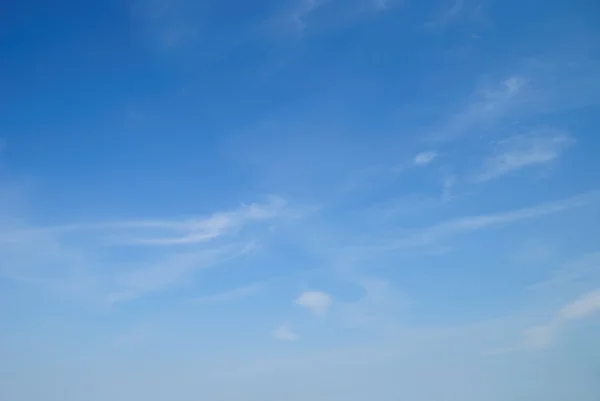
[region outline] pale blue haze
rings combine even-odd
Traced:
[[[485,0],[288,0],[272,1],[112,0],[89,2],[5,1],[0,10],[0,401],[225,401],[596,401],[600,400],[600,8],[594,1]]]

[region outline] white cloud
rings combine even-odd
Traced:
[[[217,294],[206,296],[201,297],[194,299],[194,301],[204,303],[212,303],[227,302],[239,299],[244,298],[257,293],[263,289],[264,285],[260,283],[255,283],[237,288]]]
[[[527,99],[529,79],[518,75],[514,75],[495,83],[483,85],[476,90],[464,108],[453,115],[440,127],[433,132],[431,139],[441,141],[456,140],[473,131],[474,129],[498,120],[518,110]]]
[[[426,151],[416,155],[414,159],[414,164],[420,166],[424,166],[430,164],[433,160],[437,158],[437,153],[432,151]]]
[[[128,271],[115,277],[115,284],[118,289],[107,296],[107,302],[111,304],[139,297],[143,294],[164,290],[180,283],[196,271],[216,266],[241,257],[253,249],[253,243],[223,246],[194,252],[170,255],[163,261],[150,266]]]
[[[7,239],[39,233],[55,233],[59,235],[78,233],[84,235],[99,236],[103,238],[108,238],[112,245],[186,245],[203,243],[239,230],[246,224],[262,222],[281,217],[288,203],[282,198],[275,196],[270,196],[267,203],[254,203],[247,205],[241,205],[238,209],[222,212],[218,212],[202,218],[133,220],[115,221],[92,223],[79,223],[45,227],[30,227],[11,234]],[[4,240],[0,236],[0,241]]]
[[[545,203],[535,206],[502,213],[465,217],[440,223],[436,225],[418,230],[400,237],[384,240],[379,239],[376,245],[366,248],[371,251],[394,250],[408,248],[415,248],[428,246],[452,236],[494,227],[498,227],[545,216],[586,205],[600,197],[600,192],[591,192],[574,197],[558,201]]]
[[[600,312],[600,288],[586,293],[569,303],[565,305],[558,311],[550,322],[529,328],[523,331],[523,337],[522,346],[526,348],[540,349],[549,347],[553,344],[560,330],[571,322],[583,319],[588,318]]]
[[[273,333],[274,338],[278,340],[291,342],[295,341],[299,339],[298,334],[294,333],[290,325],[286,324],[279,326]]]
[[[535,57],[529,58],[518,65],[513,73],[500,79],[490,80],[489,75],[485,74],[480,78],[480,83],[465,102],[438,125],[431,127],[428,139],[436,141],[451,141],[469,137],[478,137],[510,128],[531,118],[563,111],[574,110],[599,104],[600,69],[597,61],[590,59],[587,53],[569,52],[565,55],[559,51],[555,59]],[[452,110],[455,104],[447,104],[447,109]]]
[[[264,204],[257,204],[243,205],[235,211],[216,213],[209,217],[203,219],[182,221],[177,225],[173,226],[174,231],[183,231],[183,234],[165,237],[135,238],[131,238],[131,243],[137,244],[158,245],[167,245],[190,244],[205,242],[237,230],[242,227],[245,223],[269,220],[274,218],[280,215],[286,205],[286,201],[281,198],[275,197],[271,197],[268,203]],[[135,225],[134,221],[131,225]]]
[[[557,159],[574,141],[566,132],[554,129],[540,129],[533,132],[526,134],[514,136],[503,140],[496,144],[495,154],[486,160],[481,170],[474,179],[479,182],[490,180],[516,171],[526,167],[545,165]]]
[[[204,218],[149,220],[131,220],[90,223],[76,223],[42,227],[24,224],[24,220],[19,220],[19,224],[3,224],[0,229],[0,276],[50,290],[83,297],[96,302],[113,304],[137,298],[146,294],[168,290],[192,278],[200,270],[221,265],[243,256],[256,249],[258,231],[267,232],[274,219],[282,217],[286,202],[280,198],[272,197],[267,203],[244,205],[234,210],[215,213]],[[175,247],[178,243],[185,247]]]
[[[307,309],[313,314],[317,316],[325,316],[327,313],[332,303],[332,299],[327,293],[319,291],[306,291],[301,294],[295,301],[296,305],[303,307]]]
[[[600,311],[600,289],[589,292],[578,298],[572,302],[566,305],[559,311],[558,316],[559,320],[566,321],[580,319],[588,317]]]

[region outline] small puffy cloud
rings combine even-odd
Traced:
[[[295,341],[299,338],[297,334],[293,332],[292,328],[289,325],[286,324],[279,326],[273,333],[274,338],[278,340],[284,341],[288,341],[290,342]]]
[[[325,316],[327,313],[332,303],[332,299],[327,293],[319,291],[306,291],[301,294],[295,301],[296,305],[306,308],[313,314],[317,316]]]
[[[475,181],[481,182],[491,180],[527,167],[545,165],[555,160],[570,146],[575,142],[565,131],[554,129],[541,129],[530,133],[514,136],[498,142],[496,145],[495,154],[486,159],[480,171],[475,178]]]
[[[430,164],[433,160],[437,158],[437,153],[432,151],[426,151],[420,153],[415,156],[414,160],[414,164],[418,166],[424,166]]]

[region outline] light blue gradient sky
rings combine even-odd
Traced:
[[[272,1],[110,0],[101,2],[25,1],[3,6],[0,21],[0,397],[4,401],[196,400],[269,401],[439,401],[596,401],[600,399],[600,124],[600,8],[591,2],[460,0],[290,0]]]

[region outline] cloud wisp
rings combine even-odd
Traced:
[[[451,141],[463,138],[474,129],[498,120],[515,110],[520,104],[526,100],[529,83],[529,79],[518,75],[513,75],[499,82],[480,86],[473,94],[470,100],[463,109],[451,116],[449,120],[435,130],[429,139],[436,141]]]
[[[48,233],[55,235],[78,235],[93,236],[103,239],[107,245],[148,245],[152,246],[189,245],[204,243],[237,231],[249,223],[257,223],[281,217],[288,203],[282,198],[273,196],[265,203],[254,203],[247,205],[241,205],[238,209],[222,212],[217,212],[202,218],[174,219],[150,219],[67,224],[45,227],[29,227],[20,229],[4,236],[0,234],[0,241],[13,241],[33,235]]]
[[[570,198],[506,212],[486,215],[470,216],[447,221],[426,228],[415,230],[401,236],[379,238],[375,243],[361,249],[363,250],[377,252],[381,251],[420,248],[434,245],[453,236],[490,228],[500,227],[557,213],[587,205],[600,199],[600,192],[594,191]]]
[[[546,129],[539,129],[529,133],[510,137],[497,142],[495,145],[495,154],[486,160],[480,171],[475,178],[476,183],[491,180],[527,167],[547,165],[561,156],[575,141],[567,132],[561,130],[544,128]]]
[[[113,304],[138,298],[147,294],[165,291],[190,279],[200,270],[223,265],[246,255],[256,249],[261,233],[266,235],[276,219],[285,216],[287,203],[281,198],[271,197],[268,202],[243,205],[234,210],[215,213],[204,218],[152,220],[138,220],[109,222],[68,224],[48,227],[26,226],[0,228],[0,258],[8,263],[0,272],[4,277],[61,291],[76,292],[90,299],[106,304]]]
[[[283,324],[275,329],[273,333],[273,337],[277,340],[291,342],[298,341],[299,337],[293,330],[289,324]]]
[[[568,303],[555,313],[551,321],[547,323],[526,329],[523,333],[522,348],[533,349],[542,349],[550,346],[555,342],[559,332],[573,322],[589,318],[600,313],[600,288],[586,293],[574,300]]]
[[[165,290],[180,283],[199,270],[217,266],[239,258],[249,253],[253,248],[253,243],[228,244],[224,246],[186,253],[171,254],[162,261],[149,266],[136,269],[117,274],[113,281],[118,290],[107,295],[105,299],[108,304],[112,304],[137,298],[144,294]]]

